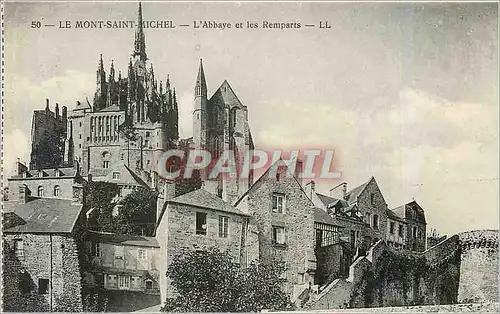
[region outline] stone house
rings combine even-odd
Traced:
[[[79,244],[85,217],[82,210],[83,194],[83,189],[81,185],[74,185],[74,199],[34,198],[25,193],[23,184],[19,190],[20,198],[4,202],[3,241],[3,293],[3,310],[21,312],[32,311],[42,312],[47,311],[65,312],[82,310],[80,265],[79,256]]]
[[[73,185],[84,183],[85,179],[80,174],[80,169],[77,163],[74,167],[46,169],[30,170],[22,163],[18,161],[15,166],[16,172],[11,178],[8,178],[9,196],[12,199],[20,199],[19,191],[19,187],[23,186],[23,192],[30,196],[42,198],[73,199]]]
[[[315,274],[317,268],[315,250],[316,236],[314,215],[315,211],[314,205],[305,193],[297,179],[289,171],[283,161],[277,161],[265,172],[235,204],[238,209],[251,215],[251,225],[255,226],[259,244],[258,257],[261,262],[273,262],[280,261],[285,263],[286,269],[284,276],[286,280],[284,288],[285,292],[292,296],[292,302],[302,291],[315,283]],[[324,224],[333,228],[325,231],[335,232],[333,224]]]
[[[357,213],[370,228],[366,230],[365,238],[367,242],[374,243],[380,239],[385,239],[387,227],[387,204],[379,187],[373,175],[368,181],[349,191],[347,188],[347,183],[344,182],[331,189],[330,193],[334,197],[345,200],[349,206],[356,205]]]
[[[160,304],[159,282],[160,268],[159,253],[160,249],[158,243],[154,237],[150,237],[92,231],[87,231],[84,243],[85,268],[83,272],[83,285],[84,293],[90,293],[97,290],[100,297],[107,298],[107,311],[132,311]]]
[[[387,210],[387,215],[388,219],[387,230],[386,242],[388,246],[402,249],[408,247],[406,246],[407,228],[408,228],[407,223],[404,219],[396,214],[391,210]]]
[[[357,204],[351,204],[350,206],[346,200],[333,197],[331,191],[329,196],[316,191],[315,185],[315,181],[311,181],[304,186],[304,188],[308,196],[317,208],[321,209],[332,217],[335,225],[339,227],[340,238],[346,244],[342,252],[345,256],[344,258],[352,263],[353,258],[359,254],[362,254],[367,248],[370,243],[366,243],[367,239],[372,233],[368,224],[364,222],[359,212]]]
[[[407,224],[406,233],[405,235],[406,247],[408,250],[417,251],[424,251],[426,248],[426,224],[425,213],[421,206],[414,200],[413,201],[398,207],[392,210],[396,214],[400,217],[402,217]]]
[[[243,266],[247,264],[249,258],[247,248],[251,244],[245,244],[249,215],[236,208],[215,195],[203,189],[199,189],[167,200],[157,215],[158,219],[156,232],[155,236],[160,247],[160,285],[161,300],[171,297],[175,292],[166,275],[166,270],[175,256],[187,250],[203,250],[217,247],[220,251],[227,251],[234,257],[234,261]]]

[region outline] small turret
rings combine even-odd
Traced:
[[[58,121],[60,117],[59,112],[59,105],[60,104],[56,103],[55,110],[55,117]]]

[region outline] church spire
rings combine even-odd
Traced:
[[[204,71],[203,68],[202,59],[200,59],[199,69],[195,88],[195,97],[207,97],[207,88]]]
[[[143,29],[142,8],[141,2],[139,2],[138,14],[138,18],[137,23],[138,23],[135,35],[134,48],[133,56],[140,56],[140,59],[144,61],[147,59],[146,53],[145,38]]]

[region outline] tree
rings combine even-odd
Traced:
[[[228,252],[221,252],[217,248],[204,251],[187,251],[175,256],[167,271],[167,276],[171,279],[171,283],[177,293],[176,297],[167,298],[166,303],[162,310],[168,312],[246,312],[259,311],[263,309],[280,310],[291,309],[291,304],[288,298],[281,288],[283,281],[280,277],[284,270],[283,263],[269,264],[252,263],[247,269],[241,269]]]
[[[113,232],[125,234],[131,234],[147,236],[152,236],[154,233],[156,221],[156,206],[158,194],[156,191],[145,188],[139,188],[128,195],[121,201],[119,203],[120,207],[118,215],[115,220],[114,228]]]
[[[112,210],[116,204],[113,200],[119,192],[119,188],[117,184],[108,182],[90,181],[85,185],[86,205],[86,211],[90,212],[88,224],[90,228],[99,231],[105,231],[112,232],[114,221],[112,215]]]

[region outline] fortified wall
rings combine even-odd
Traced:
[[[378,307],[416,305],[449,304],[487,302],[498,302],[498,279],[497,275],[498,263],[498,230],[479,230],[460,233],[441,242],[422,253],[411,253],[395,250],[389,247],[384,242],[379,241],[369,249],[368,254],[357,258],[349,269],[349,276],[345,279],[337,279],[328,285],[321,288],[317,294],[311,294],[310,298],[303,308],[310,310],[341,308]]]

